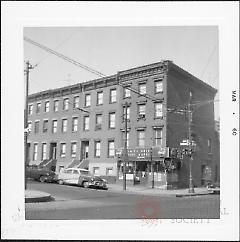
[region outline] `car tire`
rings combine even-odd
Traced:
[[[46,181],[46,176],[40,176],[39,180],[42,184],[43,183]]]
[[[63,180],[59,180],[56,182],[60,185],[63,185],[64,184]]]
[[[85,188],[89,188],[89,184],[86,180],[84,183],[83,181],[83,187]]]

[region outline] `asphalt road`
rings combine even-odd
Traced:
[[[47,183],[43,183],[32,181],[28,181],[28,188],[49,193],[55,198],[55,201],[40,203],[26,203],[26,219],[33,220],[61,220],[114,219],[168,219],[179,218],[188,219],[186,218],[204,219],[219,218],[220,214],[220,200],[219,195],[208,195],[192,197],[183,197],[181,198],[165,196],[155,196],[136,194],[128,194],[121,192],[116,192],[83,188],[72,186],[62,185]]]

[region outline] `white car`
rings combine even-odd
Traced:
[[[89,173],[90,172],[86,169],[76,168],[69,168],[65,169],[58,174],[58,178],[57,180],[58,184],[77,184],[75,185],[79,184],[79,177],[82,175],[88,175]]]

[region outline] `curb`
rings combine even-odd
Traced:
[[[207,195],[211,195],[214,193],[210,192],[205,192],[207,193],[194,193],[190,194],[192,193],[186,194],[176,194],[176,197],[185,197],[200,196]]]
[[[51,195],[51,194],[41,192],[31,191],[33,193],[31,194],[25,194],[25,203],[29,203],[42,202],[46,202],[53,201],[54,199]],[[29,191],[27,192],[29,193]]]

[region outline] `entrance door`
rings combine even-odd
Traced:
[[[87,159],[88,159],[89,155],[89,141],[82,141],[81,144],[81,155],[80,160]]]
[[[56,158],[57,147],[57,143],[53,142],[51,143],[50,144],[50,150],[49,157],[50,161],[51,159],[55,160]]]

